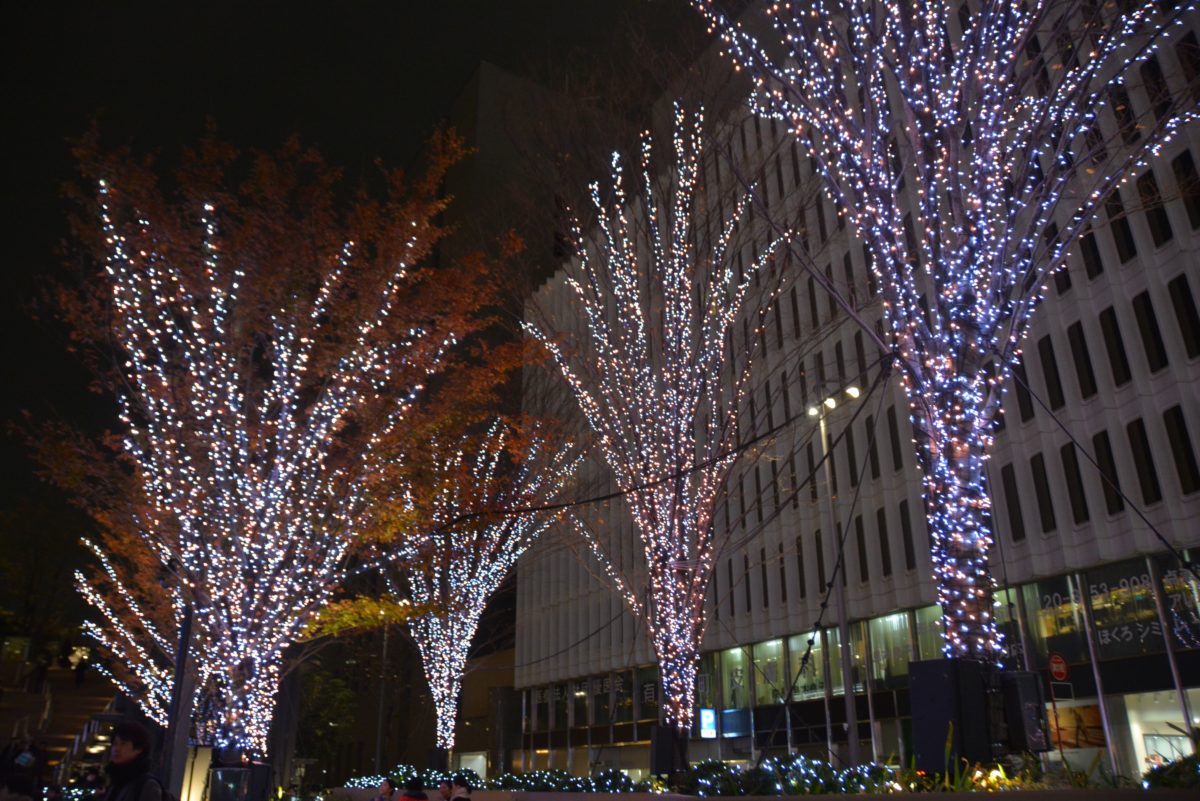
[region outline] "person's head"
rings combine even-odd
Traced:
[[[389,797],[393,795],[395,790],[395,785],[391,779],[386,777],[381,780],[379,788],[380,794]]]
[[[452,793],[461,791],[469,793],[471,789],[468,778],[462,774],[457,774],[451,779]]]
[[[130,763],[148,751],[150,744],[150,735],[147,729],[140,724],[133,721],[126,721],[115,725],[112,734],[112,746],[110,752],[110,759],[113,764],[120,765]]]
[[[405,782],[404,788],[406,793],[416,794],[424,791],[424,786],[422,780],[418,777],[413,777]]]
[[[442,780],[439,784],[438,789],[440,796],[444,799],[449,799],[452,793],[450,781],[448,780]]]

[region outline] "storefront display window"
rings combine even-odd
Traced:
[[[578,727],[588,725],[589,721],[588,712],[588,682],[586,679],[572,682],[571,686],[573,709],[573,716],[572,725]]]
[[[1181,566],[1173,555],[1158,557],[1164,591],[1164,604],[1168,627],[1173,635],[1173,644],[1176,649],[1191,649],[1200,648],[1200,584],[1193,575]],[[1190,558],[1195,559],[1197,555],[1193,553]]]
[[[593,725],[606,725],[612,723],[611,712],[611,677],[606,675],[592,678],[591,685],[593,720]]]
[[[568,698],[567,685],[563,684],[553,686],[551,690],[552,699],[553,721],[552,725],[554,729],[562,730],[568,728]]]
[[[533,689],[533,731],[546,731],[549,727],[549,701],[550,697],[549,688],[543,687]]]
[[[866,692],[866,678],[865,623],[861,622],[857,622],[849,624],[849,631],[851,646],[851,655],[852,685],[855,693]]]
[[[618,722],[627,722],[633,720],[633,677],[631,671],[622,671],[613,674],[614,720]]]
[[[696,687],[697,706],[703,708],[716,708],[718,704],[719,674],[719,655],[715,652],[709,652],[701,655]]]
[[[823,697],[824,690],[823,665],[821,639],[819,634],[800,634],[788,638],[789,673],[794,682],[792,686],[792,699],[797,701]],[[810,637],[814,639],[810,656],[802,672],[801,667],[802,659],[808,647],[808,641]]]
[[[944,644],[943,629],[940,606],[935,605],[916,609],[917,639],[919,656],[920,660],[930,660],[944,657],[942,649]]]
[[[1096,627],[1096,638],[1102,659],[1125,657],[1164,651],[1163,632],[1157,613],[1150,574],[1145,559],[1136,559],[1088,570],[1085,577]]]
[[[755,693],[755,705],[763,705],[783,703],[789,682],[789,678],[784,672],[783,639],[774,639],[754,645],[753,650]]]
[[[839,630],[832,627],[825,630],[826,644],[828,651],[831,689],[834,694],[841,694],[843,690]]]
[[[749,683],[750,679],[746,649],[739,646],[720,652],[720,669],[723,707],[727,709],[749,707],[751,700]]]
[[[872,652],[872,662],[875,686],[879,689],[889,689],[907,685],[908,664],[911,657],[908,620],[908,613],[902,612],[874,619],[869,622]]]
[[[1029,617],[1028,621],[1030,644],[1034,652],[1032,663],[1035,669],[1046,668],[1049,652],[1060,655],[1069,663],[1079,663],[1087,660],[1087,656],[1082,607],[1078,602],[1073,583],[1065,576],[1061,576],[1021,587]]]
[[[643,667],[636,670],[636,685],[635,690],[637,698],[639,720],[657,720],[659,712],[658,696],[659,688],[658,670],[653,667]]]

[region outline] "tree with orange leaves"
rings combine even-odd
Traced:
[[[122,426],[116,454],[66,430],[45,439],[37,451],[51,479],[72,490],[106,533],[92,548],[100,564],[93,576],[78,576],[79,588],[104,618],[90,629],[118,668],[117,680],[152,718],[165,722],[177,636],[184,609],[192,609],[197,692],[185,702],[197,742],[264,753],[287,648],[299,638],[342,581],[360,521],[364,520],[365,489],[381,458],[413,442],[406,419],[429,378],[445,369],[457,342],[486,326],[496,283],[487,258],[473,257],[439,268],[427,266],[445,231],[436,223],[447,202],[438,192],[447,169],[464,155],[461,141],[448,133],[432,139],[428,170],[411,182],[399,171],[379,170],[375,186],[351,187],[313,151],[290,141],[277,153],[240,153],[211,141],[185,155],[167,181],[149,164],[85,144],[77,155],[95,195],[81,194],[88,211],[76,234],[99,271],[83,288],[62,289],[56,300],[102,386],[117,395]],[[487,394],[489,379],[476,377],[472,392]]]

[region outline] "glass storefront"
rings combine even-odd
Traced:
[[[907,613],[899,612],[894,614],[873,619],[869,622],[872,653],[872,664],[875,687],[879,689],[889,689],[907,686],[908,664],[911,658],[908,617]]]
[[[787,639],[790,675],[794,681],[791,695],[793,702],[823,697],[823,683],[824,669],[820,634],[802,634],[792,636]],[[801,667],[802,661],[808,647],[809,638],[813,640],[812,649],[807,662]]]
[[[590,721],[588,714],[588,680],[578,680],[571,683],[572,701],[572,725],[577,727],[588,725]]]
[[[1168,636],[1180,652],[1200,648],[1200,584],[1170,556],[1155,557],[1161,574],[1166,627],[1160,623],[1151,569],[1145,559],[1135,559],[1091,569],[1078,575],[1059,576],[996,593],[995,615],[1009,650],[1008,665],[1021,667],[1018,601],[1023,601],[1027,625],[1026,637],[1034,669],[1045,671],[1050,653],[1060,655],[1075,671],[1088,671],[1083,600],[1091,604],[1099,655],[1107,663],[1137,659],[1163,660]],[[827,672],[832,694],[843,693],[839,630],[834,625],[817,635],[799,634],[702,654],[699,665],[696,690],[697,707],[715,710],[721,738],[750,736],[755,723],[751,708],[823,698]],[[658,719],[660,705],[657,667],[650,665],[523,691],[524,732],[539,744],[553,731]],[[855,692],[865,692],[868,658],[877,691],[905,690],[913,648],[922,660],[942,657],[942,621],[937,605],[852,623],[849,628],[852,677]],[[1156,680],[1145,684],[1146,691],[1106,695],[1113,739],[1122,768],[1131,775],[1190,751],[1186,722],[1175,691]],[[1066,680],[1050,723],[1054,743],[1060,743],[1073,767],[1084,770],[1105,749],[1107,737],[1100,722],[1098,699],[1076,695]],[[1200,722],[1200,690],[1188,691],[1195,724]],[[885,733],[892,724],[898,734],[903,720],[881,720]]]
[[[783,670],[784,658],[782,638],[759,643],[753,646],[753,654],[755,693],[755,705],[763,705],[783,703],[788,691],[789,678]]]
[[[724,709],[741,708],[749,708],[751,699],[750,690],[749,660],[746,653],[747,648],[736,647],[720,652],[721,703]]]
[[[636,672],[636,688],[638,711],[637,716],[639,720],[657,720],[659,713],[658,695],[659,691],[659,680],[657,668],[652,666],[638,668]]]
[[[624,671],[613,674],[613,697],[614,701],[613,720],[617,722],[628,722],[633,720],[633,677],[631,671]]]
[[[915,611],[918,652],[919,659],[927,660],[943,657],[942,649],[944,641],[940,607],[935,605],[920,608]]]

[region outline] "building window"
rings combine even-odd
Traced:
[[[825,290],[827,295],[827,303],[829,319],[833,321],[837,317],[839,310],[836,294],[836,284],[833,277],[832,268],[832,264],[827,264],[825,271],[827,286]]]
[[[1041,453],[1037,453],[1030,460],[1031,473],[1033,477],[1040,518],[1041,526],[1043,533],[1053,532],[1056,528],[1056,522],[1054,510],[1044,463],[1044,459]]]
[[[1189,284],[1186,274],[1181,274],[1167,284],[1172,301],[1177,323],[1187,356],[1193,358],[1200,355],[1200,317]]]
[[[1076,449],[1074,443],[1068,443],[1059,449],[1071,507],[1073,520],[1076,525],[1086,523],[1090,517],[1083,485]]]
[[[1170,443],[1182,494],[1186,495],[1196,492],[1200,487],[1200,472],[1181,406],[1175,405],[1164,412],[1163,419]]]
[[[842,341],[838,341],[835,345],[835,364],[839,383],[844,383],[846,375],[844,349]]]
[[[796,466],[796,455],[793,453],[789,455],[789,470],[791,483],[789,489],[789,494],[791,501],[791,505],[793,509],[799,509],[799,492],[800,488]],[[809,478],[808,483],[813,483]]]
[[[820,323],[817,298],[816,294],[815,279],[810,276],[807,283],[808,289],[808,296],[810,317],[812,329],[814,332],[820,327]]]
[[[748,614],[752,608],[752,591],[750,577],[750,563],[748,554],[743,554],[743,576],[744,590],[745,610]]]
[[[1115,190],[1105,203],[1105,209],[1110,224],[1110,228],[1120,261],[1124,263],[1136,256],[1137,252],[1135,241],[1119,193]]]
[[[1136,119],[1128,93],[1123,86],[1111,86],[1108,91],[1110,107],[1116,120],[1119,132],[1122,137],[1127,144],[1132,144],[1138,141],[1139,137]]]
[[[1157,57],[1152,55],[1140,67],[1140,72],[1144,88],[1149,98],[1153,112],[1160,121],[1165,119],[1170,114],[1172,105],[1171,94]]]
[[[890,438],[894,470],[900,470],[903,465],[903,459],[898,430],[898,425],[895,412],[895,407],[893,406],[887,410],[887,420]]]
[[[909,513],[909,508],[907,499],[900,501],[899,508],[899,513],[901,526],[902,540],[904,549],[906,569],[912,571],[916,566],[915,551],[913,539],[912,525]]]
[[[769,596],[769,584],[767,555],[765,547],[760,548],[760,572],[761,588],[762,608],[766,609],[770,607]]]
[[[809,485],[810,500],[815,503],[818,498],[815,476],[816,472],[816,465],[813,444],[810,442],[807,446],[808,476],[805,482]]]
[[[819,529],[815,531],[814,539],[817,562],[818,581],[821,592],[828,588],[829,585],[826,578],[824,552],[823,549],[823,540],[821,531]]]
[[[858,483],[858,473],[857,458],[852,427],[848,425],[843,434],[845,441],[850,484],[851,487],[856,487]]]
[[[1057,410],[1064,405],[1065,399],[1051,339],[1048,335],[1041,338],[1038,343],[1038,349],[1047,389],[1048,403],[1052,410]]]
[[[1001,481],[1004,493],[1006,509],[1009,522],[1011,538],[1013,542],[1019,542],[1025,540],[1026,534],[1020,502],[1020,497],[1016,482],[1016,478],[1013,463],[1008,463],[1001,470]]]
[[[799,598],[806,598],[806,584],[803,554],[803,539],[801,535],[797,535],[795,539],[796,553],[796,565],[798,577],[798,582]]]
[[[1130,381],[1131,377],[1130,366],[1124,346],[1116,314],[1113,307],[1109,306],[1100,313],[1099,320],[1113,377],[1114,385],[1119,387]]]
[[[862,514],[855,517],[855,524],[856,542],[858,553],[858,559],[860,571],[860,581],[866,583],[869,579],[869,569],[867,549]]]
[[[1032,399],[1028,387],[1028,377],[1023,361],[1015,361],[1012,366],[1012,371],[1014,378],[1014,387],[1020,415],[1022,422],[1027,422],[1034,417],[1034,409]]]
[[[1151,170],[1137,180],[1138,191],[1155,246],[1160,246],[1173,239],[1173,232],[1167,212],[1163,203],[1161,194],[1153,172]]]
[[[880,554],[882,566],[882,573],[884,577],[891,576],[892,570],[890,551],[890,544],[888,536],[886,516],[886,509],[882,507],[877,510],[877,530]]]
[[[731,558],[727,560],[727,583],[726,592],[728,600],[728,614],[730,618],[734,617],[736,613],[735,607],[734,578],[733,560]]]
[[[1089,226],[1085,228],[1078,239],[1080,252],[1086,275],[1092,280],[1104,272],[1103,263],[1099,248],[1096,242],[1094,232]]]
[[[783,543],[778,543],[778,563],[781,603],[786,605],[788,601],[786,570],[786,564]]]
[[[1081,323],[1077,322],[1068,327],[1067,331],[1081,395],[1084,400],[1096,394],[1097,386],[1094,372]]]
[[[1151,372],[1156,372],[1166,367],[1168,363],[1167,353],[1150,296],[1148,292],[1143,292],[1133,298],[1133,306],[1148,365]]]
[[[1200,227],[1200,177],[1190,150],[1186,150],[1172,161],[1172,166],[1179,194],[1184,203],[1188,216],[1189,222],[1192,228]]]
[[[854,338],[857,362],[858,362],[858,381],[861,389],[865,389],[867,380],[867,371],[868,367],[866,358],[863,334],[862,331],[857,331]]]
[[[1189,32],[1175,43],[1175,52],[1189,85],[1192,96],[1195,101],[1200,102],[1200,45],[1194,32]]]
[[[877,480],[880,476],[880,467],[875,426],[875,420],[871,415],[867,415],[865,423],[865,429],[868,445],[868,457],[872,479]]]
[[[1147,505],[1155,503],[1162,499],[1161,489],[1149,442],[1146,428],[1142,420],[1139,418],[1127,425],[1127,433],[1141,489],[1143,501]]]
[[[1124,510],[1124,503],[1120,490],[1119,478],[1110,439],[1106,431],[1099,431],[1092,439],[1093,447],[1101,475],[1101,479],[1107,512],[1111,515],[1118,514]]]

